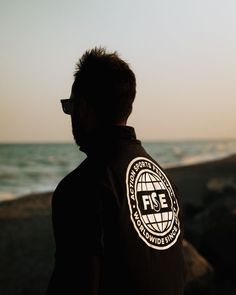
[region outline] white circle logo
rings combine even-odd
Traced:
[[[173,189],[168,179],[164,173],[155,163],[144,157],[139,157],[132,160],[129,165],[127,170],[126,177],[127,195],[130,212],[130,216],[134,226],[140,238],[149,246],[155,249],[162,250],[168,249],[170,247],[176,242],[180,232],[180,225],[178,216],[179,212],[178,202]]]

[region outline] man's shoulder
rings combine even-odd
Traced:
[[[100,179],[104,178],[104,176],[106,172],[106,163],[102,161],[97,161],[88,157],[73,170],[69,173],[59,182],[55,191],[56,192],[63,190],[63,191],[68,190],[74,190],[78,189],[87,185],[90,187],[91,183],[98,185]]]

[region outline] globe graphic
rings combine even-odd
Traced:
[[[159,204],[159,209],[154,203],[154,207],[151,211],[149,210],[148,214],[141,213],[141,217],[143,221],[145,226],[155,234],[160,234],[165,232],[171,227],[174,216],[173,217],[172,205],[166,205],[164,209],[160,207],[160,201]],[[154,196],[158,196],[158,191],[160,192],[167,191],[165,185],[156,174],[153,174],[149,172],[143,172],[139,177],[137,183],[137,194],[139,193],[140,195],[149,193],[150,197]],[[171,199],[168,193],[164,196],[168,196],[169,204],[172,204]]]

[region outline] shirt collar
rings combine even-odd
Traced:
[[[84,143],[80,145],[80,150],[84,152],[88,155],[97,153],[106,152],[110,150],[112,146],[116,145],[121,142],[128,141],[133,141],[133,140],[137,141],[135,131],[133,127],[124,125],[113,125],[111,126],[94,129],[89,135],[84,138],[83,142]]]

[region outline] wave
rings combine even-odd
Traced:
[[[62,178],[76,167],[85,159],[85,155],[73,144],[23,144],[10,144],[8,145],[0,145],[0,201],[16,198],[26,194],[37,192],[45,192],[54,190],[57,184]],[[217,159],[225,157],[236,153],[236,140],[221,140],[217,141],[213,140],[203,141],[190,141],[168,142],[142,142],[145,148],[162,167],[167,168],[194,164]]]

